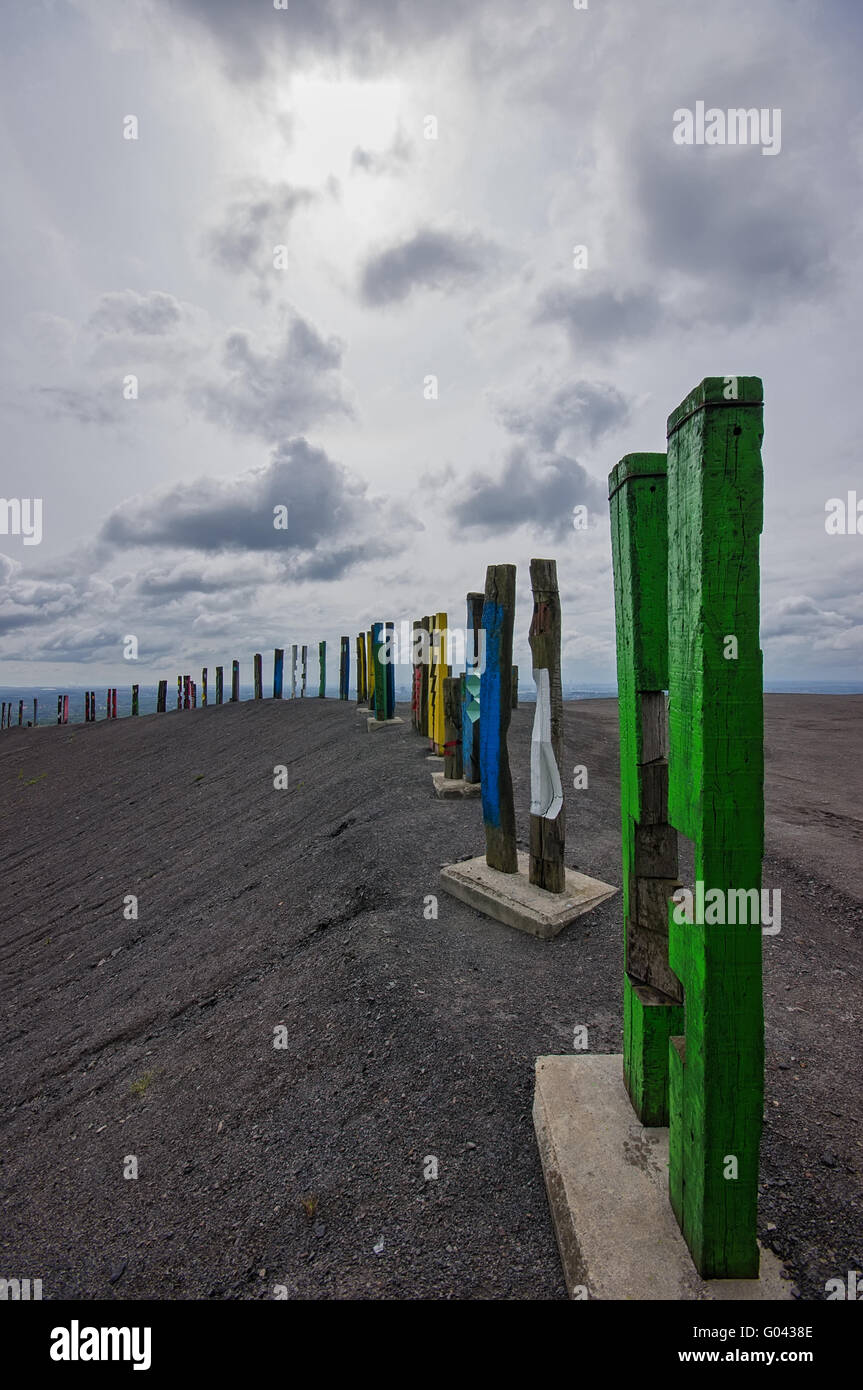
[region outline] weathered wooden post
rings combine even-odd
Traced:
[[[184,690],[183,701],[183,705],[184,709],[189,709],[191,706],[191,676],[187,673],[183,678],[183,686]]]
[[[486,863],[504,873],[516,873],[518,868],[513,790],[507,748],[507,735],[511,714],[512,646],[514,618],[516,569],[515,565],[495,565],[487,568],[482,619],[482,626],[486,634],[486,666],[481,678],[480,755],[483,816],[486,840]]]
[[[239,676],[240,668],[238,659],[233,659],[232,664],[231,689],[231,702],[239,702],[239,697],[240,681]]]
[[[389,659],[386,664],[386,694],[387,718],[392,720],[395,716],[395,669],[396,665],[395,656],[396,649],[395,640],[395,624],[389,621],[385,626],[385,637],[389,654]]]
[[[262,653],[255,653],[253,659],[254,700],[259,700],[263,698],[262,691]]]
[[[386,673],[382,656],[385,650],[384,624],[380,622],[373,622],[371,630],[372,634],[372,643],[374,682],[375,717],[379,723],[388,718],[387,707],[387,686]]]
[[[431,657],[431,638],[432,618],[427,615],[421,619],[421,626],[423,630],[420,699],[418,729],[422,734],[427,736],[429,732],[429,704]]]
[[[326,641],[319,641],[319,698],[325,698],[326,670]]]
[[[636,1113],[644,1125],[656,1127],[668,1125],[669,1039],[682,1031],[682,988],[668,961],[669,898],[677,887],[677,834],[668,824],[667,716],[664,691],[668,688],[667,580],[668,550],[666,454],[648,453],[625,456],[608,477],[614,577],[620,750],[624,942],[623,1053],[624,1082]]]
[[[62,696],[58,695],[57,700],[57,723],[59,726],[62,722]],[[3,705],[3,720],[5,725],[5,713],[6,703],[4,700]]]
[[[298,649],[296,643],[291,646],[291,699],[296,698],[297,672],[297,657]]]
[[[36,727],[38,723],[38,702],[37,698],[34,698],[33,703],[33,718],[32,722],[34,727]]]
[[[466,668],[462,699],[462,741],[463,775],[466,783],[477,785],[480,781],[480,742],[479,707],[481,650],[482,615],[484,594],[472,592],[467,595]]]
[[[131,698],[131,712],[132,716],[138,716],[139,710],[139,685],[135,683],[132,687]]]
[[[680,922],[675,907],[669,925],[669,961],[684,991],[684,1035],[672,1037],[669,1055],[669,1187],[671,1203],[700,1275],[706,1278],[756,1277],[760,1265],[756,1234],[759,1147],[763,1106],[762,923],[737,923],[738,908],[760,895],[764,829],[762,659],[759,643],[759,545],[763,507],[762,382],[757,377],[706,378],[668,418],[669,823],[694,842],[696,899],[699,887],[712,906],[694,912],[694,922]],[[724,925],[716,924],[716,900],[729,904]]]
[[[177,708],[178,710],[182,709],[182,676],[178,675],[177,680]]]
[[[443,682],[449,674],[449,668],[446,662],[447,626],[447,614],[442,612],[435,615],[431,658],[429,707],[431,728],[430,735],[434,752],[442,756],[445,742],[445,722],[443,696]]]
[[[356,658],[357,668],[356,691],[357,704],[361,704],[367,699],[365,669],[365,643],[364,634],[359,634],[356,639]]]
[[[419,729],[420,691],[421,687],[421,664],[419,658],[421,651],[421,621],[415,619],[412,623],[411,672],[411,722],[414,729]]]
[[[554,560],[531,559],[530,574],[533,596],[533,615],[529,633],[533,672],[537,690],[531,750],[530,882],[553,893],[562,893],[565,888],[564,848],[565,836],[565,810],[560,770],[563,751],[563,720],[560,664],[561,620],[556,564]],[[513,679],[517,680],[518,667],[513,667]]]
[[[191,708],[197,708],[197,684],[193,681],[190,680],[190,686]]]
[[[519,669],[517,665],[513,665],[512,670],[512,685],[511,706],[514,710],[518,708],[518,671]]]
[[[19,727],[23,726],[23,713],[24,703],[23,699],[19,699],[18,722]]]
[[[216,666],[216,704],[220,706],[223,702],[224,676],[224,671],[222,666]]]
[[[368,707],[370,711],[376,710],[375,672],[373,646],[373,636],[372,629],[367,629],[365,635]]]
[[[343,635],[340,639],[340,700],[347,700],[349,695],[349,667],[350,663],[349,644],[349,637]]]
[[[167,680],[159,680],[157,694],[157,712],[166,712],[167,690]]]
[[[6,720],[6,702],[2,701],[0,704],[0,729],[5,728]]]
[[[273,686],[273,699],[282,699],[283,691],[284,649],[275,648],[274,653]]]
[[[117,719],[117,688],[112,688],[112,718]]]
[[[461,702],[461,677],[446,677],[444,681],[445,738],[444,749],[445,760],[444,767],[444,779],[449,780],[461,780],[463,775],[461,732],[462,707]]]
[[[88,689],[85,693],[85,722],[90,722],[90,693]]]
[[[201,703],[202,707],[207,706],[208,700],[208,668],[204,667],[201,674]]]
[[[301,698],[305,698],[307,683],[307,645],[303,645],[301,649]]]

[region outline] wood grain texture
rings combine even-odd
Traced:
[[[563,751],[562,694],[560,663],[561,641],[561,614],[555,560],[531,559],[530,576],[533,595],[533,612],[529,635],[534,674],[547,670],[550,713],[550,749],[539,750],[539,757],[552,755],[560,779]],[[565,843],[565,808],[563,804],[553,820],[544,815],[531,813],[529,835],[529,881],[549,892],[560,893],[565,889],[564,849]],[[538,687],[534,740],[538,738],[538,725],[541,709]],[[513,667],[513,682],[517,681],[518,667]],[[517,707],[517,698],[513,698],[513,708]]]
[[[668,475],[669,572],[669,821],[694,842],[695,878],[708,890],[760,889],[764,825],[762,659],[759,643],[759,546],[763,507],[761,444],[763,432],[762,382],[756,377],[738,377],[737,399],[728,400],[728,378],[707,378],[669,418]],[[761,925],[675,924],[669,926],[669,959],[684,988],[685,1030],[670,1047],[670,1196],[695,1264],[703,1277],[755,1277],[759,1261],[756,1233],[759,1145],[762,1121],[764,1064]],[[737,659],[727,659],[725,638],[737,638]],[[738,1178],[724,1176],[729,1155],[737,1158]]]
[[[486,634],[486,666],[481,678],[480,750],[482,806],[486,841],[486,860],[489,866],[507,873],[518,872],[513,790],[507,745],[507,737],[511,716],[512,645],[515,605],[516,566],[512,565],[488,566],[484,596],[482,624]]]

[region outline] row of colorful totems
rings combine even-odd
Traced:
[[[678,834],[694,842],[694,882],[738,902],[749,889],[760,893],[764,827],[762,665],[759,643],[759,538],[762,526],[762,384],[758,378],[706,378],[668,420],[668,452],[626,456],[609,475],[619,686],[624,926],[624,1079],[635,1110],[643,1124],[668,1126],[670,1202],[700,1274],[706,1278],[756,1277],[759,1265],[756,1231],[759,1146],[763,1103],[762,935],[760,921],[726,925],[677,921],[671,896],[678,887]]]

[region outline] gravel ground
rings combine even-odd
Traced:
[[[0,1265],[4,1277],[42,1278],[44,1298],[271,1298],[280,1286],[293,1298],[566,1298],[531,1121],[534,1058],[571,1050],[574,1025],[587,1024],[591,1051],[620,1051],[620,897],[613,898],[548,943],[493,923],[438,890],[439,866],[483,851],[480,804],[434,799],[425,744],[406,723],[369,735],[353,704],[313,700],[253,702],[89,725],[7,730],[0,739],[0,950],[4,1028],[2,1110],[3,1212]],[[768,826],[764,886],[782,888],[782,933],[764,939],[767,1058],[761,1237],[784,1258],[802,1298],[823,1298],[826,1279],[863,1266],[861,955],[863,771],[859,757],[863,697],[767,696]],[[566,705],[566,763],[588,766],[590,787],[568,796],[567,864],[620,884],[616,701]],[[526,847],[531,706],[515,712],[510,740],[520,841]],[[288,790],[273,789],[275,765],[288,767]],[[128,894],[138,897],[137,921],[123,916]],[[438,896],[438,918],[424,915],[428,894]],[[123,1177],[129,1155],[137,1158],[137,1180]]]

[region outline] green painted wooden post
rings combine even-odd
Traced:
[[[201,679],[201,703],[202,707],[207,706],[208,700],[208,668],[202,668]]]
[[[224,671],[222,666],[216,666],[216,704],[220,706],[223,702],[224,676]]]
[[[326,641],[319,641],[319,698],[325,698],[326,668]]]
[[[139,685],[135,683],[132,687],[132,691],[131,712],[132,716],[138,716],[139,712]]]
[[[608,476],[615,603],[620,754],[624,950],[623,1057],[624,1082],[636,1113],[645,1126],[658,1127],[668,1125],[669,1039],[683,1027],[682,989],[668,962],[668,899],[677,887],[677,836],[668,824],[667,803],[668,775],[665,694],[668,684],[667,593],[668,530],[667,523],[666,454],[650,453],[626,455]]]
[[[759,643],[759,538],[762,527],[763,475],[760,449],[763,431],[762,383],[757,377],[708,378],[683,401],[668,421],[669,647],[669,822],[695,843],[695,882],[722,893],[730,907],[729,890],[760,890],[764,824],[762,659]],[[669,923],[669,960],[684,988],[685,1033],[671,1040],[669,1059],[670,1200],[699,1272],[705,1278],[756,1277],[759,1265],[756,1229],[759,1146],[763,1105],[762,935],[760,922],[741,925],[698,923],[691,923]]]

